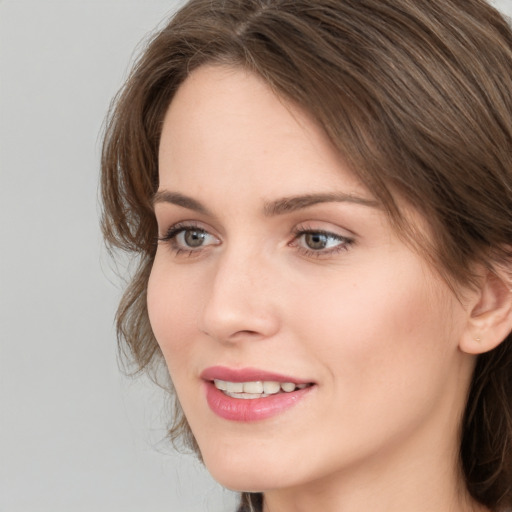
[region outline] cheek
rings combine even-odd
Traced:
[[[311,290],[302,295],[308,298],[308,303],[295,299],[293,317],[297,325],[297,335],[309,340],[313,357],[327,367],[327,379],[333,383],[333,402],[349,400],[356,408],[367,408],[369,414],[381,408],[383,415],[390,405],[396,405],[397,411],[404,410],[402,401],[408,401],[412,407],[421,401],[429,400],[429,394],[439,392],[446,383],[451,368],[458,353],[455,324],[458,314],[452,294],[437,277],[427,277],[414,259],[388,268],[382,260],[373,272],[369,266],[366,274],[340,282],[332,281],[324,286],[320,294]]]
[[[183,367],[181,363],[190,349],[191,327],[197,323],[196,319],[198,299],[193,282],[183,283],[167,269],[160,261],[156,259],[148,281],[147,300],[148,313],[151,326],[156,339],[166,360],[167,365],[174,381],[178,370]]]

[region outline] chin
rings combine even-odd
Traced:
[[[257,472],[250,470],[246,472],[242,471],[224,470],[214,467],[206,466],[214,480],[215,480],[226,489],[237,492],[248,492],[252,493],[261,492],[267,492],[273,489],[280,488],[285,488],[293,485],[293,483],[281,481],[279,476],[259,468]]]
[[[223,473],[220,475],[210,471],[210,473],[214,479],[216,481],[223,487],[231,491],[238,492],[251,492],[249,493],[266,492],[271,488],[266,478],[261,478],[261,475],[256,477],[253,475],[248,475],[240,474],[236,475]],[[274,484],[272,487],[276,487]]]
[[[202,452],[204,464],[209,472],[216,481],[224,487],[233,491],[242,492],[264,492],[274,488],[288,487],[295,484],[289,480],[290,469],[283,468],[275,458],[270,456],[263,457],[261,453],[252,453],[248,450],[240,450],[234,452],[214,453]]]

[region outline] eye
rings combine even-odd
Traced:
[[[189,254],[200,251],[202,248],[213,245],[218,245],[220,242],[217,237],[200,227],[193,225],[180,223],[172,226],[164,236],[158,238],[158,242],[168,243],[177,255],[187,250]]]
[[[350,246],[354,243],[354,239],[335,233],[322,230],[314,229],[298,228],[295,232],[295,237],[290,245],[297,247],[304,255],[318,257],[331,255],[343,250],[348,250]]]
[[[321,232],[307,232],[302,235],[303,242],[309,249],[316,250],[321,250],[328,249],[334,247],[340,243],[339,237],[329,234]]]
[[[208,234],[204,230],[194,229],[184,229],[176,235],[175,239],[178,244],[191,248],[196,248],[201,246],[208,241]]]

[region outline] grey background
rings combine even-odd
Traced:
[[[192,457],[175,455],[165,440],[165,412],[161,391],[145,381],[123,378],[117,367],[113,317],[120,290],[103,247],[98,226],[97,184],[101,125],[110,100],[123,81],[135,48],[144,36],[176,7],[176,1],[83,1],[16,0],[0,2],[0,385],[0,512],[93,512],[233,511],[233,498],[213,482]]]
[[[101,125],[110,100],[121,84],[137,45],[145,35],[176,8],[177,1],[80,0],[0,0],[0,512],[168,512],[231,511],[234,506],[234,496],[216,485],[192,458],[174,453],[165,442],[165,413],[161,391],[143,379],[132,381],[119,374],[116,358],[113,316],[120,291],[101,242],[98,226],[97,182]],[[512,16],[512,0],[495,1],[496,5]]]

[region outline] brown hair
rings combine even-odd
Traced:
[[[108,244],[138,256],[138,266],[118,308],[117,325],[120,346],[138,370],[149,370],[163,359],[147,318],[146,287],[156,248],[156,225],[151,200],[158,186],[158,149],[163,117],[175,92],[191,71],[208,62],[244,67],[259,75],[279,94],[310,112],[324,129],[351,168],[385,208],[398,232],[421,249],[450,283],[473,283],[472,265],[478,262],[491,270],[511,258],[512,221],[512,32],[502,16],[483,0],[191,0],[150,41],[114,103],[107,121],[102,158],[103,231]],[[512,341],[510,335],[499,347],[478,358],[462,426],[461,463],[469,492],[478,501],[495,511],[512,506]],[[395,199],[404,197],[429,222],[436,240],[421,240],[404,219]],[[197,452],[197,447],[177,401],[171,438],[182,436]],[[244,494],[241,501],[248,507],[261,507],[261,496]]]

